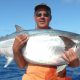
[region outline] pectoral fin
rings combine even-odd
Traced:
[[[9,57],[7,57],[7,61],[5,65],[4,64],[4,68],[5,68],[12,62],[13,58]]]
[[[67,65],[60,65],[62,66],[57,66],[57,73],[65,69]]]

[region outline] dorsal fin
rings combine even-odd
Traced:
[[[23,31],[24,30],[21,26],[17,25],[15,25],[16,31],[17,32]]]

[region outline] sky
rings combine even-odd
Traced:
[[[32,29],[34,29],[36,25],[34,19],[34,7],[39,4],[44,3],[51,7],[52,13],[52,19],[50,25],[51,27],[56,29],[63,30],[76,33],[80,34],[80,0],[0,0],[0,36],[6,36],[4,35],[10,34],[14,32],[15,32],[15,26],[16,24],[27,30]]]

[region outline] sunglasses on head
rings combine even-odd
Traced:
[[[36,11],[36,16],[39,17],[44,16],[45,17],[49,17],[51,15],[47,12],[45,13],[37,12]]]

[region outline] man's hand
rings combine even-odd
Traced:
[[[70,67],[76,67],[80,66],[80,64],[79,59],[77,55],[73,50],[74,49],[70,49],[64,53],[62,57],[64,57],[62,58],[68,62]]]
[[[80,66],[79,58],[78,57],[75,52],[71,49],[69,49],[69,50],[65,52],[62,56],[63,59],[67,62],[68,62],[70,67],[76,67]],[[64,70],[58,73],[59,78],[60,77],[62,77],[66,76],[66,69],[64,69]]]
[[[21,51],[24,46],[27,42],[27,36],[25,35],[20,35],[16,36],[13,46],[14,53],[15,52],[17,53]]]
[[[21,68],[25,67],[27,62],[25,60],[22,54],[22,48],[23,48],[25,44],[27,44],[28,37],[25,35],[20,35],[16,37],[13,45],[13,50],[14,58],[19,67]]]

